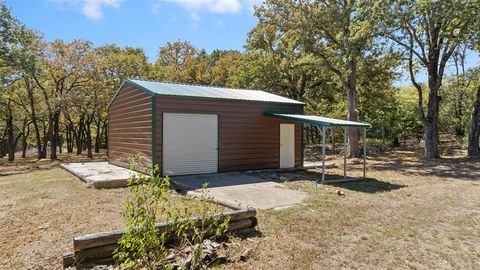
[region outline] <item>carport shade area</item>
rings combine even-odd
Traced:
[[[325,183],[325,172],[326,168],[325,163],[325,155],[326,133],[326,128],[330,128],[339,127],[343,128],[344,138],[344,172],[343,179],[334,180],[330,180],[327,182],[334,182],[351,180],[364,179],[366,178],[366,156],[367,152],[366,131],[370,126],[370,124],[324,117],[308,115],[293,114],[289,114],[273,112],[267,112],[263,113],[267,116],[301,123],[314,125],[321,128],[322,140],[322,183]],[[349,128],[363,129],[363,178],[351,178],[347,179],[346,169],[347,167],[347,144],[348,146],[347,134]]]

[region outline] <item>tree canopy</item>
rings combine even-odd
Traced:
[[[321,1],[287,0],[267,0],[254,9],[259,23],[249,32],[243,51],[215,49],[209,52],[185,40],[170,41],[158,48],[158,57],[150,62],[141,47],[120,47],[115,44],[95,46],[88,40],[65,41],[61,40],[46,41],[39,32],[28,28],[13,15],[4,2],[0,4],[0,157],[7,155],[11,161],[19,149],[25,157],[27,149],[34,148],[39,159],[48,157],[54,159],[60,151],[79,154],[85,151],[89,157],[106,147],[108,139],[107,105],[115,92],[127,78],[146,79],[263,90],[306,102],[305,113],[372,123],[369,142],[383,146],[424,140],[426,158],[439,157],[438,144],[441,134],[450,134],[461,144],[468,142],[469,156],[478,156],[479,137],[480,85],[477,68],[466,69],[465,61],[467,53],[478,53],[480,31],[480,1],[427,1],[403,0],[389,3],[385,1],[343,0]],[[349,156],[359,156],[358,133],[353,129],[349,129]],[[307,143],[317,143],[319,134],[315,127],[305,126],[305,139]],[[398,86],[395,81],[401,77],[409,78],[412,86]]]

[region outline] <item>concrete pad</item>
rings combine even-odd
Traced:
[[[206,193],[219,203],[234,208],[243,208],[252,207],[258,209],[265,209],[289,206],[298,204],[307,198],[307,193],[300,191],[291,189],[279,183],[264,180],[260,178],[239,173],[221,173],[217,174],[199,175],[177,176],[171,177],[172,183],[185,190],[192,195],[198,195],[202,190],[202,184],[208,183]]]
[[[322,161],[304,161],[303,166],[304,169],[309,169],[322,168]],[[335,163],[327,163],[326,161],[325,166],[326,169],[335,168],[337,167]]]
[[[133,174],[138,174],[138,173],[128,169],[111,164],[107,162],[90,162],[88,163],[73,163],[61,164],[62,168],[73,174],[88,184],[93,186],[96,188],[115,188],[126,187],[128,178]]]

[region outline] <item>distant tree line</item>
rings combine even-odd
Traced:
[[[126,78],[136,78],[264,90],[306,102],[306,113],[372,123],[369,137],[385,144],[393,144],[412,139],[425,141],[425,158],[438,158],[439,132],[454,135],[462,144],[466,140],[469,156],[478,156],[480,93],[479,67],[467,69],[465,65],[467,53],[478,52],[480,28],[480,1],[371,1],[319,1],[267,0],[254,10],[259,22],[248,35],[244,53],[234,50],[215,50],[209,53],[185,41],[170,42],[160,48],[157,60],[150,64],[142,48],[127,47],[121,48],[114,44],[94,47],[90,41],[80,40],[65,42],[61,40],[45,41],[40,33],[27,27],[14,17],[4,2],[0,4],[0,156],[13,160],[20,149],[24,158],[30,145],[35,147],[38,158],[57,158],[57,153],[64,152],[81,154],[85,151],[89,157],[106,147],[108,138],[107,106],[114,93]],[[357,130],[349,129],[349,156],[357,158],[360,154]],[[403,71],[404,66],[413,87],[394,87],[394,83]],[[315,127],[306,127],[305,138],[308,143],[318,142],[319,134]],[[456,71],[447,77],[446,71],[449,64]],[[428,80],[425,84],[418,82],[418,77],[422,76]],[[332,133],[331,138],[341,135]]]

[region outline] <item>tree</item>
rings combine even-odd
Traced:
[[[479,145],[480,143],[479,137],[480,135],[480,78],[479,80],[480,74],[480,67],[477,67],[470,70],[469,71],[468,77],[472,78],[472,84],[474,91],[474,95],[472,107],[470,117],[470,124],[468,132],[468,136],[467,155],[469,157],[480,157]]]
[[[358,121],[358,92],[359,66],[369,57],[382,55],[384,51],[379,41],[380,35],[379,21],[383,6],[380,1],[374,5],[369,1],[302,1],[267,0],[264,4],[256,9],[256,15],[259,19],[259,23],[254,31],[254,34],[260,28],[267,29],[259,35],[264,48],[270,47],[273,49],[286,43],[284,51],[288,55],[303,54],[300,61],[287,61],[287,63],[296,63],[292,68],[296,70],[304,68],[310,70],[314,67],[320,66],[338,80],[340,86],[345,90],[348,103],[347,119],[353,121]],[[357,158],[360,154],[358,139],[358,132],[354,129],[349,129],[349,156]],[[305,82],[312,80],[308,73],[304,71],[299,82],[300,90]],[[313,84],[322,83],[317,81]],[[289,57],[282,57],[283,60]]]
[[[312,55],[312,41],[310,37],[303,34],[297,26],[293,26],[293,17],[299,15],[298,10],[293,8],[293,4],[287,1],[266,1],[263,5],[256,7],[255,14],[260,20],[253,30],[249,33],[246,47],[249,53],[244,60],[247,68],[244,72],[247,77],[253,77],[251,82],[253,88],[263,89],[298,100],[304,101],[306,92],[308,88],[315,88],[321,81],[316,74],[319,71],[318,62]],[[290,20],[282,20],[284,17],[291,18]]]
[[[385,14],[384,19],[386,28],[386,36],[393,41],[405,52],[408,59],[408,68],[411,81],[418,93],[418,112],[424,128],[425,158],[432,159],[439,157],[438,147],[439,127],[439,107],[442,98],[439,94],[447,63],[457,48],[461,44],[476,31],[479,31],[480,21],[480,1],[449,1],[445,0],[433,1],[402,0],[394,2],[389,12]],[[418,67],[423,68],[427,74],[428,95],[427,99],[426,114],[423,104],[423,92],[422,85],[416,80],[416,73]]]
[[[471,116],[471,120],[468,137],[468,141],[467,156],[472,157],[476,157],[480,156],[479,149],[479,141],[480,115],[479,117],[480,111],[480,86],[477,86],[476,91],[476,95],[474,104],[472,109]]]
[[[41,66],[35,70],[33,77],[37,86],[41,89],[48,112],[48,129],[47,134],[50,144],[50,159],[57,159],[57,148],[59,140],[61,111],[67,109],[65,100],[70,98],[70,93],[77,88],[84,87],[91,79],[91,73],[95,66],[94,59],[94,55],[91,42],[87,41],[75,40],[69,43],[66,43],[60,40],[56,40],[48,43],[43,43],[42,49],[38,61]]]
[[[162,80],[178,82],[185,82],[194,83],[196,78],[192,78],[188,71],[194,64],[197,53],[197,49],[190,43],[186,41],[177,41],[172,43],[169,42],[164,46],[159,49],[159,54],[154,66],[153,77],[158,80]]]
[[[465,117],[467,92],[470,82],[467,77],[465,66],[466,59],[467,45],[465,44],[460,44],[453,54],[452,56],[454,61],[455,67],[455,78],[452,83],[452,85],[450,85],[454,87],[452,98],[453,104],[454,125],[455,135],[459,138],[463,138],[465,134]]]
[[[147,78],[152,77],[152,69],[142,48],[129,47],[121,48],[113,44],[95,48],[96,61],[97,65],[94,74],[96,82],[100,84],[95,89],[97,97],[96,100],[96,110],[95,124],[96,128],[95,143],[95,152],[98,153],[102,144],[107,144],[108,136],[108,130],[107,107],[112,97],[126,79]]]
[[[23,145],[22,149],[24,157],[26,142],[26,132],[30,123],[27,119],[27,115],[23,112],[28,112],[28,109],[24,102],[26,98],[22,93],[23,91],[18,83],[26,78],[26,71],[34,61],[35,46],[39,38],[38,34],[27,28],[13,16],[7,6],[0,1],[0,103],[4,109],[0,112],[5,115],[5,130],[9,159],[13,161],[18,140],[22,137]],[[31,119],[37,129],[36,117],[32,108]],[[21,123],[22,127],[17,126],[15,123]],[[5,145],[0,145],[0,148],[4,149]],[[39,151],[39,158],[42,156]]]
[[[237,51],[226,51],[214,50],[210,56],[210,61],[209,65],[211,68],[210,74],[210,78],[211,84],[221,86],[226,86],[228,79],[232,76],[233,68],[241,56],[241,54]]]

